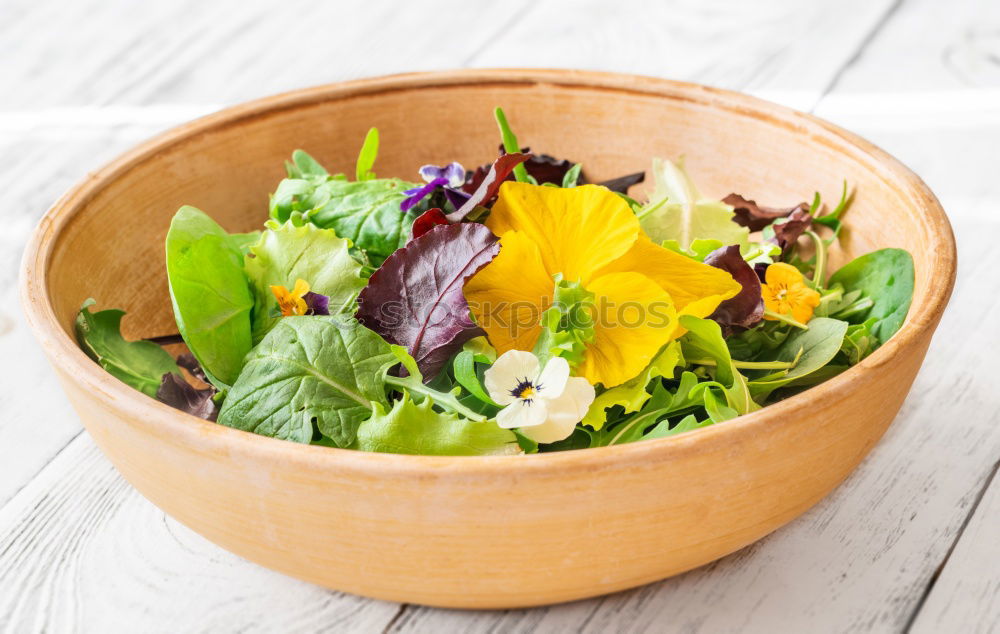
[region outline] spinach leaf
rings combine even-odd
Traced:
[[[872,252],[855,259],[832,275],[829,282],[831,286],[841,284],[846,292],[859,291],[874,302],[871,309],[850,318],[851,323],[862,323],[871,318],[876,319],[870,330],[880,344],[885,343],[902,325],[910,306],[914,287],[914,267],[912,257],[906,250],[889,248]]]
[[[75,331],[78,342],[84,352],[108,372],[130,386],[154,398],[165,374],[175,374],[180,378],[180,371],[173,358],[159,345],[146,341],[125,341],[120,332],[120,323],[125,311],[111,309],[92,313],[88,308],[96,302],[88,298],[83,304],[75,322]]]
[[[384,382],[385,372],[396,360],[389,347],[379,336],[352,320],[330,316],[284,317],[247,356],[246,365],[230,391],[219,414],[219,423],[263,435],[304,443],[311,442],[316,428],[338,447],[349,447],[355,442],[358,426],[372,414],[373,403],[386,404]]]
[[[291,289],[299,278],[309,283],[311,291],[329,296],[329,311],[332,316],[344,312],[353,312],[355,299],[366,283],[361,276],[361,265],[351,257],[349,251],[350,243],[332,231],[309,225],[296,226],[291,222],[280,225],[270,220],[258,242],[251,247],[245,261],[245,269],[253,290],[254,302],[252,329],[254,342],[259,342],[280,318],[274,313],[277,303],[270,286],[278,284]]]
[[[239,374],[245,356],[251,349],[251,310],[254,303],[243,266],[242,249],[250,234],[231,236],[209,217],[194,207],[184,206],[174,215],[166,239],[166,265],[172,303],[180,334],[212,382],[222,389],[230,385]]]
[[[848,327],[846,322],[830,318],[816,317],[809,321],[808,330],[796,330],[778,348],[763,355],[762,361],[771,361],[796,362],[795,366],[787,372],[750,381],[749,386],[751,394],[756,401],[766,400],[774,390],[793,383],[800,384],[801,380],[829,364],[841,349]]]
[[[375,402],[372,417],[362,423],[358,431],[355,448],[366,451],[402,454],[429,455],[483,455],[521,453],[515,434],[498,426],[492,421],[476,422],[452,414],[435,411],[432,399],[426,398],[416,404],[405,391],[402,399],[395,402],[390,410]]]

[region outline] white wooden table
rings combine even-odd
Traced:
[[[1000,369],[1000,1],[883,0],[648,2],[618,0],[469,2],[288,2],[251,7],[244,1],[2,0],[0,4],[0,571],[0,630],[9,632],[406,631],[955,632],[1000,632]],[[951,215],[960,248],[960,275],[954,297],[908,401],[885,438],[846,483],[804,516],[755,545],[700,570],[639,589],[589,601],[525,611],[457,612],[379,602],[331,592],[270,572],[221,550],[167,517],[124,482],[81,429],[22,320],[16,297],[16,276],[23,243],[41,214],[71,184],[129,146],[163,129],[230,103],[302,86],[370,75],[461,67],[542,66],[609,70],[686,79],[755,93],[828,118],[883,145],[926,179]]]

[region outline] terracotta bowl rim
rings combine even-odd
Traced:
[[[179,442],[270,460],[284,460],[304,468],[331,468],[397,476],[417,476],[435,473],[458,477],[492,477],[513,474],[561,475],[588,472],[644,461],[672,460],[688,452],[703,451],[711,442],[737,445],[777,424],[809,424],[809,405],[840,400],[853,391],[852,382],[866,373],[892,371],[893,361],[909,346],[920,346],[923,329],[934,328],[951,295],[956,273],[956,247],[949,221],[935,196],[916,174],[875,145],[820,118],[737,92],[686,82],[618,73],[556,69],[473,69],[399,74],[330,84],[297,90],[236,105],[163,132],[129,150],[71,188],[45,214],[26,245],[22,261],[20,287],[22,306],[30,327],[53,363],[83,390],[101,398],[135,424],[145,426]],[[137,165],[154,158],[157,153],[193,137],[262,116],[327,101],[397,91],[431,89],[483,84],[544,85],[554,88],[587,88],[689,101],[734,112],[807,133],[826,135],[829,142],[866,156],[903,190],[919,201],[939,264],[932,272],[924,301],[912,305],[904,326],[888,342],[861,363],[810,390],[730,421],[673,437],[607,447],[519,456],[420,456],[374,453],[299,444],[229,428],[178,411],[127,386],[95,364],[60,326],[49,297],[47,269],[60,231],[99,190]]]

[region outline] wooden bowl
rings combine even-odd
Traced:
[[[390,600],[466,608],[502,608],[552,603],[625,589],[689,570],[746,546],[804,512],[839,484],[874,446],[898,411],[913,381],[954,284],[956,253],[950,226],[937,200],[917,176],[872,144],[814,117],[735,93],[672,81],[588,72],[529,70],[479,70],[396,76],[313,88],[237,106],[167,132],[91,175],[57,202],[44,217],[25,252],[21,284],[24,309],[70,400],[95,441],[128,481],[164,511],[221,546],[262,565],[334,589]],[[720,196],[733,190],[772,205],[794,205],[819,189],[826,200],[836,200],[845,177],[858,192],[833,264],[880,247],[906,247],[916,259],[916,294],[906,324],[886,345],[851,370],[807,392],[727,423],[671,438],[604,448],[518,457],[434,457],[375,454],[300,445],[237,431],[180,413],[122,384],[81,353],[71,334],[74,315],[85,298],[127,310],[126,336],[147,337],[175,332],[165,276],[162,247],[169,220],[181,204],[195,204],[235,232],[259,227],[266,216],[268,195],[283,175],[282,163],[295,148],[305,148],[332,170],[350,172],[365,131],[374,124],[382,134],[377,173],[412,178],[418,165],[456,160],[472,166],[493,159],[499,137],[490,110],[501,104],[526,145],[580,161],[595,180],[647,168],[650,157],[685,155],[690,172],[706,194]]]

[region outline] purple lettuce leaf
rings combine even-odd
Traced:
[[[785,251],[795,244],[800,236],[812,226],[812,217],[807,210],[796,208],[786,219],[777,221],[770,225],[774,232],[774,236],[769,240],[776,244]]]
[[[204,389],[197,389],[175,373],[164,373],[156,393],[157,400],[192,415],[209,420],[215,420],[217,413],[217,409],[213,399],[216,390],[211,387]]]
[[[733,221],[742,226],[748,227],[752,231],[760,231],[777,219],[788,217],[795,211],[809,211],[809,205],[804,202],[789,208],[775,208],[758,205],[755,201],[747,199],[738,194],[732,193],[721,200],[734,208],[734,214]]]
[[[476,207],[486,204],[496,196],[501,185],[513,171],[514,167],[529,159],[531,155],[520,153],[503,154],[492,164],[484,177],[465,203],[454,212],[447,215],[449,222],[456,223],[460,222]]]
[[[388,257],[359,295],[356,317],[364,325],[380,335],[388,342],[406,347],[427,381],[433,380],[449,360],[470,339],[484,333],[471,319],[469,305],[463,293],[465,282],[494,258],[499,251],[498,238],[484,225],[477,223],[459,223],[434,227]]]
[[[763,316],[764,306],[761,290],[761,283],[755,270],[743,259],[738,245],[731,245],[713,251],[703,260],[706,264],[729,272],[737,282],[741,284],[742,289],[736,296],[721,303],[709,318],[720,324],[726,337],[736,331],[750,328],[760,322]]]

